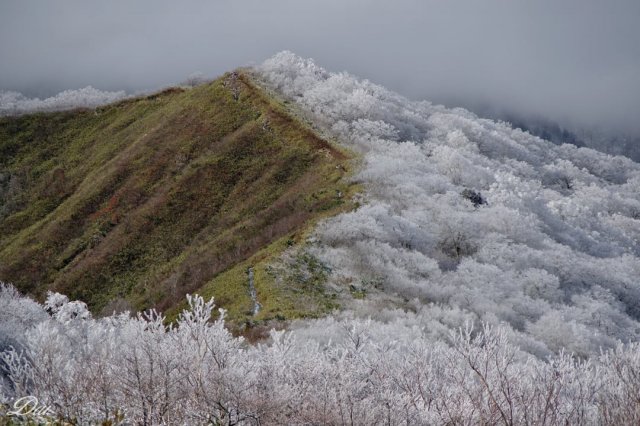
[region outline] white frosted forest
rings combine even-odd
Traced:
[[[255,68],[255,74],[326,135],[363,155],[356,179],[365,188],[356,210],[323,222],[307,248],[331,270],[329,287],[347,295],[351,287],[366,296],[345,303],[346,310],[324,319],[294,323],[288,332],[272,332],[270,341],[252,346],[224,328],[224,315],[210,322],[213,304],[195,296],[176,324],[166,327],[157,313],[92,318],[83,304],[52,293],[43,306],[18,294],[9,284],[0,287],[0,365],[3,369],[2,398],[6,404],[18,395],[35,395],[64,418],[86,424],[109,420],[135,424],[633,424],[640,422],[640,200],[640,164],[572,145],[555,145],[501,123],[480,119],[468,111],[410,101],[381,87],[344,73],[331,73],[286,51]]]
[[[212,305],[197,297],[190,299],[191,311],[185,311],[174,326],[166,327],[161,316],[153,312],[132,318],[124,314],[93,320],[82,303],[68,301],[63,295],[51,294],[43,307],[20,295],[9,286],[0,287],[0,344],[7,349],[0,356],[3,371],[2,396],[6,404],[18,395],[36,395],[41,405],[51,407],[60,417],[81,424],[195,425],[200,424],[340,424],[359,425],[382,424],[524,424],[547,425],[586,424],[637,424],[640,419],[640,344],[632,343],[582,361],[564,352],[545,361],[523,352],[509,342],[508,333],[503,327],[465,327],[442,339],[433,339],[431,331],[412,319],[401,317],[383,323],[365,319],[327,319],[315,324],[316,332],[272,332],[269,343],[253,345],[231,335],[224,325],[224,316],[211,322]],[[316,340],[319,328],[327,341]]]
[[[79,108],[93,108],[126,98],[126,93],[122,91],[113,92],[96,89],[90,86],[84,88],[73,90],[67,90],[46,99],[30,98],[18,92],[12,91],[0,91],[0,116],[7,115],[16,115],[37,112],[45,112],[58,111]]]
[[[275,90],[292,100],[323,130],[364,155],[363,165],[356,179],[366,186],[362,208],[337,217],[320,226],[315,252],[333,269],[335,283],[347,281],[374,292],[395,293],[418,311],[423,324],[434,331],[460,327],[469,319],[507,327],[512,339],[525,350],[543,358],[564,348],[581,356],[598,353],[601,348],[614,347],[617,341],[638,341],[640,334],[640,163],[567,144],[558,146],[501,123],[482,119],[463,109],[448,109],[425,102],[413,102],[367,81],[361,81],[345,73],[333,74],[286,51],[266,61],[258,71]]]

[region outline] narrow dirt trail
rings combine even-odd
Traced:
[[[256,316],[259,312],[261,308],[260,304],[257,300],[257,294],[254,283],[254,273],[253,268],[248,268],[249,285],[249,290],[250,296],[253,302],[253,311],[252,309],[253,316]]]

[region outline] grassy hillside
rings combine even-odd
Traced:
[[[39,297],[49,288],[82,300],[98,313],[120,308],[144,309],[154,307],[164,310],[177,306],[187,293],[200,291],[217,298],[218,304],[229,309],[231,317],[239,320],[251,316],[252,302],[248,290],[247,269],[254,267],[257,295],[262,307],[256,319],[285,318],[319,314],[334,306],[321,285],[325,272],[304,253],[304,234],[317,219],[347,209],[354,189],[344,178],[350,171],[349,155],[326,142],[287,111],[286,106],[265,93],[242,71],[228,74],[208,84],[191,89],[169,89],[153,95],[90,110],[29,115],[15,118],[0,118],[0,280],[13,283],[21,290]],[[303,274],[277,272],[283,251],[289,250],[292,266],[310,269]]]

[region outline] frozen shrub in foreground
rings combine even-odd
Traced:
[[[357,319],[326,319],[313,322],[296,332],[272,332],[270,341],[253,346],[230,334],[224,325],[224,312],[212,320],[214,305],[197,296],[188,298],[190,306],[173,325],[165,325],[163,317],[155,312],[133,316],[117,315],[96,320],[90,316],[56,317],[55,313],[20,327],[25,339],[22,350],[7,348],[1,355],[8,380],[2,384],[3,399],[9,405],[21,395],[33,395],[42,405],[51,407],[56,418],[88,425],[107,421],[146,425],[221,424],[453,424],[636,424],[640,419],[638,376],[640,372],[640,344],[626,344],[586,361],[563,353],[544,362],[512,346],[507,328],[465,326],[435,343],[416,316],[385,322]],[[60,312],[74,311],[64,297],[51,293],[48,305],[54,304]],[[31,301],[20,298],[25,303],[9,305],[19,311]],[[0,304],[16,295],[2,291]]]
[[[419,306],[472,314],[476,321],[512,328],[513,343],[543,358],[566,348],[583,356],[598,354],[601,348],[615,348],[617,341],[634,342],[640,340],[640,213],[640,165],[628,159],[570,145],[556,145],[502,123],[479,118],[468,111],[411,101],[382,87],[344,73],[329,73],[311,61],[283,51],[256,68],[264,82],[294,103],[327,133],[363,155],[362,168],[354,178],[364,185],[365,193],[360,208],[327,220],[319,228],[313,254],[334,271],[331,284],[340,291],[340,283],[377,281],[382,289],[357,303],[366,314],[377,315],[379,303],[393,293],[400,300],[416,300]]]

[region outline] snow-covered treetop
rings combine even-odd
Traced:
[[[541,356],[566,348],[582,354],[597,353],[600,347],[612,347],[617,339],[636,342],[640,337],[640,282],[640,165],[624,157],[616,157],[567,144],[556,145],[511,127],[508,123],[482,119],[463,109],[449,109],[426,102],[414,102],[368,81],[358,79],[346,73],[332,73],[289,52],[281,52],[256,69],[268,85],[294,102],[328,133],[364,154],[364,164],[356,179],[366,184],[366,203],[357,210],[327,221],[319,230],[317,254],[332,267],[337,287],[346,280],[374,294],[376,287],[407,301],[415,298],[425,325],[434,329],[460,326],[467,316],[493,324],[509,324],[520,346]]]
[[[66,90],[54,96],[42,100],[38,98],[28,98],[20,93],[12,91],[0,91],[0,116],[11,115],[16,115],[35,112],[45,112],[67,110],[77,108],[93,108],[120,100],[126,98],[126,93],[123,91],[112,92],[108,91],[102,91],[88,86],[84,88],[75,90]]]

